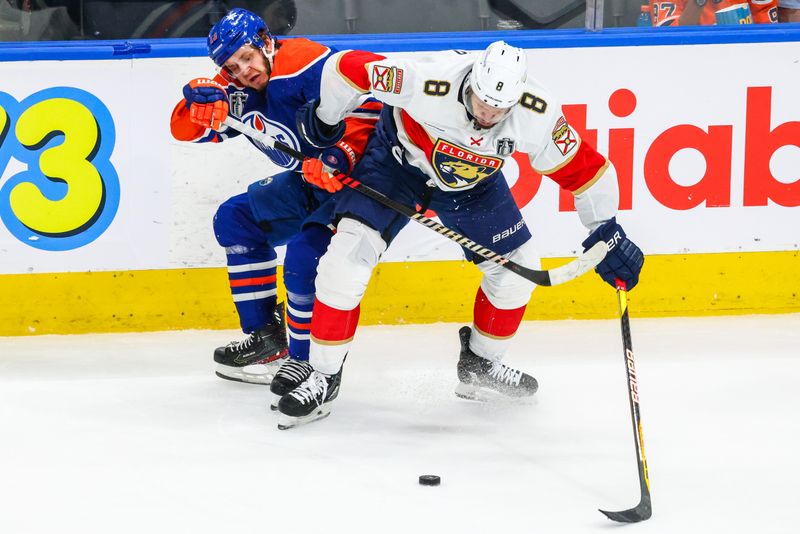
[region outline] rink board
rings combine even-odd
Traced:
[[[168,134],[168,117],[187,79],[211,74],[202,39],[82,43],[0,44],[0,77],[16,82],[0,89],[0,290],[5,304],[0,309],[0,335],[194,328],[235,328],[237,323],[226,283],[224,254],[212,235],[211,222],[219,202],[244,191],[250,182],[278,171],[242,139],[205,147],[177,142]],[[798,250],[800,238],[800,114],[795,100],[800,91],[800,28],[782,24],[776,28],[612,30],[592,34],[577,30],[374,36],[328,36],[318,39],[331,46],[404,54],[451,48],[478,49],[499,38],[526,48],[532,72],[560,96],[565,115],[580,135],[610,157],[618,171],[621,193],[619,220],[648,256],[642,283],[633,293],[639,314],[647,316],[798,312]],[[413,224],[406,228],[385,254],[367,294],[361,319],[365,324],[468,321],[479,272],[462,261],[461,249],[433,232]],[[575,257],[585,234],[568,195],[533,171],[524,154],[516,152],[502,169],[547,266]],[[614,316],[610,288],[592,275],[563,287],[536,290],[526,316],[531,319]],[[84,172],[67,157],[44,169],[42,155],[58,145],[66,131],[70,156],[76,139],[93,148],[95,174]],[[145,106],[131,106],[131,90]]]
[[[0,308],[0,335],[19,335],[99,332],[152,331],[173,329],[238,328],[238,321],[229,293],[225,268],[204,269],[16,275],[0,276],[0,292],[6,301],[15,305]],[[770,253],[736,253],[651,256],[647,258],[642,282],[630,293],[631,313],[639,317],[783,313],[800,313],[800,252],[774,252]],[[480,279],[478,270],[471,264],[461,261],[437,262],[382,263],[376,270],[362,305],[361,324],[396,324],[471,321],[473,297]],[[615,318],[617,311],[613,289],[591,274],[563,286],[536,289],[524,317],[531,320]],[[557,266],[567,259],[550,259],[543,262],[545,267]]]

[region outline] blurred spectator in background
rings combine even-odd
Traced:
[[[675,0],[675,9],[679,17],[679,26],[726,24],[748,24],[752,23],[761,24],[778,22],[778,0]],[[660,4],[660,10],[663,10],[664,5],[673,3],[652,1],[651,4]],[[654,25],[671,25],[669,24],[662,24],[654,15]]]
[[[778,0],[778,4],[779,22],[800,22],[800,0]]]
[[[87,38],[108,39],[206,37],[211,27],[232,9],[238,7],[246,9],[262,17],[269,26],[274,35],[286,35],[296,24],[297,12],[294,0],[234,0],[230,1],[216,0],[146,1],[115,1],[83,0],[84,31]]]
[[[650,0],[652,19],[652,25],[657,27],[668,26],[678,26],[684,3],[680,0],[664,1]]]
[[[205,37],[212,26],[231,9],[241,7],[262,16],[275,35],[285,35],[294,30],[298,17],[298,3],[302,21],[297,31],[304,34],[369,33],[420,31],[458,31],[500,29],[542,29],[585,26],[587,0],[446,0],[434,3],[427,0],[74,0],[0,0],[0,41],[43,41],[81,39],[111,39]],[[653,26],[701,25],[739,23],[739,14],[743,23],[800,22],[800,0],[606,0],[603,21],[605,28],[634,25],[642,3],[651,5]],[[744,15],[735,10],[736,6],[745,6]],[[420,11],[429,14],[425,21],[419,18]]]
[[[579,17],[582,24],[585,10],[585,0],[487,0],[488,8],[499,17],[497,30],[524,29],[542,29],[559,27],[567,20]],[[483,2],[477,2],[479,12],[483,7]],[[489,29],[487,26],[481,29]]]
[[[0,0],[0,41],[27,41],[68,40],[79,36],[79,28],[64,2],[51,2],[43,0]]]
[[[274,35],[285,35],[291,31],[297,21],[297,9],[294,0],[184,0],[176,1],[154,0],[0,0],[0,41],[44,41],[78,39],[111,39],[205,37],[212,26],[233,8],[239,7],[247,9],[261,16],[268,24]]]

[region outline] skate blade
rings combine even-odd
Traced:
[[[483,403],[493,403],[497,404],[508,403],[529,403],[535,395],[515,396],[507,395],[492,389],[459,382],[455,390],[455,395],[463,399]]]
[[[278,402],[280,401],[281,397],[281,396],[270,393],[272,399],[270,403],[270,410],[273,411],[277,411],[278,409]]]
[[[219,377],[227,380],[260,385],[270,385],[274,376],[277,371],[268,366],[260,364],[256,364],[243,367],[234,367],[218,364],[215,373]]]
[[[285,430],[310,423],[330,416],[331,406],[324,404],[307,416],[298,417],[294,417],[283,414],[281,414],[277,425],[279,430]]]
[[[489,400],[487,396],[482,394],[480,389],[470,384],[466,384],[459,382],[455,390],[455,395],[460,398],[467,400],[478,402],[488,402]]]

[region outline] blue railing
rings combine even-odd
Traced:
[[[334,35],[314,35],[313,40],[341,49],[361,49],[380,52],[422,51],[452,49],[481,49],[499,38],[524,48],[562,48],[685,45],[774,42],[800,42],[800,23],[772,25],[670,27],[666,28],[612,28],[594,32],[578,29],[425,33]],[[96,41],[30,42],[0,43],[0,61],[63,60],[93,60],[206,56],[205,38],[186,38],[179,39]]]

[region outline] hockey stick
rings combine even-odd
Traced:
[[[565,265],[549,270],[535,270],[522,266],[452,230],[439,223],[388,197],[376,190],[348,176],[337,173],[335,175],[340,182],[385,206],[435,231],[485,259],[498,264],[516,273],[526,279],[540,286],[550,286],[562,284],[578,277],[592,269],[603,260],[608,250],[607,244],[601,240],[578,257]],[[274,148],[300,161],[307,156],[265,133],[261,132],[230,116],[222,122],[227,126],[242,133],[263,144]]]
[[[643,434],[639,403],[638,380],[635,368],[630,329],[626,285],[622,280],[618,279],[616,281],[621,323],[621,328],[628,386],[629,400],[637,459],[641,496],[639,504],[635,507],[624,511],[612,512],[599,509],[602,513],[612,520],[619,522],[634,523],[649,519],[652,514],[648,472],[643,441]]]

